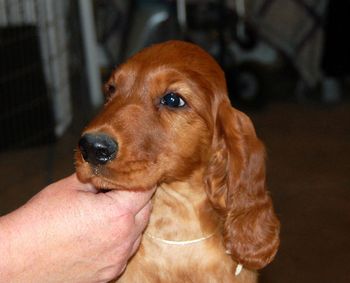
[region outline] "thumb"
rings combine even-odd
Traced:
[[[61,189],[73,190],[77,191],[81,191],[88,192],[97,193],[98,191],[92,184],[88,183],[84,183],[79,180],[76,174],[76,173],[73,174],[55,183],[61,187]]]

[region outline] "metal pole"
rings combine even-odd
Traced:
[[[97,42],[95,28],[93,12],[92,5],[92,1],[88,0],[79,0],[79,7],[81,26],[82,30],[83,46],[85,54],[86,64],[87,82],[89,89],[90,100],[94,108],[100,106],[103,102],[103,98],[101,84],[101,80],[99,72],[99,67],[97,61]]]
[[[186,0],[177,0],[177,17],[178,23],[180,27],[183,36],[185,34],[187,30],[187,17],[186,4]]]

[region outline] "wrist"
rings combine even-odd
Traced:
[[[26,238],[24,234],[28,231],[27,227],[22,223],[21,218],[21,207],[15,211],[7,215],[0,217],[0,255],[1,253],[0,262],[0,278],[5,282],[23,282],[22,277],[25,273],[25,270],[27,266],[26,263],[32,262],[31,258],[32,252],[28,248],[32,245],[28,245],[22,240]]]
[[[13,261],[13,255],[12,255],[10,250],[12,245],[11,243],[12,239],[10,230],[10,225],[9,221],[8,216],[4,216],[0,217],[0,255],[1,253],[0,262],[0,278],[1,278],[5,281],[9,280],[14,272],[10,269],[15,267],[15,265]]]

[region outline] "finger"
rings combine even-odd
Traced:
[[[134,215],[135,215],[141,211],[149,202],[153,195],[155,190],[155,188],[149,190],[141,191],[112,190],[106,193],[108,196],[116,200],[120,206],[129,211]]]
[[[131,250],[130,257],[136,253],[140,246],[142,238],[142,234],[140,234],[138,238],[135,241]]]
[[[91,184],[89,183],[84,183],[79,180],[76,174],[76,172],[68,177],[59,181],[60,182],[62,182],[62,185],[64,188],[73,190],[89,192],[96,193],[99,191]]]
[[[149,201],[142,210],[139,211],[136,215],[134,219],[136,228],[138,233],[142,233],[144,231],[148,224],[150,217],[151,212],[152,210],[152,206],[151,201]]]
[[[138,250],[140,246],[142,238],[142,237],[141,233],[136,239],[132,245],[131,250],[129,252],[129,256],[127,257],[128,261]],[[128,262],[127,262],[122,266],[123,267],[119,269],[117,273],[119,274],[123,273],[127,266]]]

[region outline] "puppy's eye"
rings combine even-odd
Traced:
[[[186,105],[186,102],[177,94],[173,92],[169,92],[171,93],[167,93],[161,100],[160,103],[169,107],[175,108],[182,107]]]
[[[106,99],[109,99],[116,91],[116,85],[111,83],[107,83],[105,86],[105,95]]]

